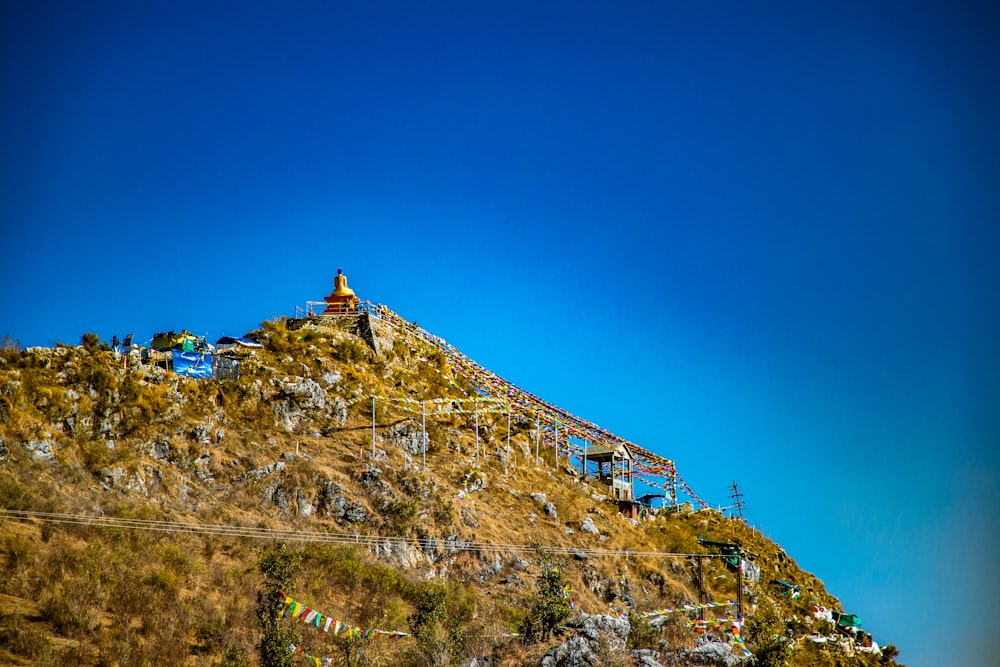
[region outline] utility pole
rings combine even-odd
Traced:
[[[742,549],[738,548],[737,551],[738,558],[737,565],[737,607],[738,617],[743,617],[743,562]]]
[[[704,603],[705,601],[704,563],[703,565],[704,556],[700,555],[697,555],[698,571],[699,603]],[[699,611],[699,620],[705,621],[705,611],[703,607]]]
[[[745,503],[743,499],[744,495],[738,489],[737,482],[734,480],[729,488],[732,492],[729,496],[729,498],[734,500],[734,506],[738,513],[741,522],[745,522],[744,519],[742,510]]]

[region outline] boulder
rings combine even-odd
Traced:
[[[733,647],[728,643],[717,641],[706,641],[695,648],[683,652],[684,658],[691,664],[715,667],[729,667],[741,662],[741,658],[733,654]]]

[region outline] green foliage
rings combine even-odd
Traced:
[[[308,329],[300,336],[298,340],[304,343],[309,343],[318,342],[324,340],[324,336],[318,331],[314,329]]]
[[[881,652],[883,662],[887,663],[899,655],[899,650],[895,645],[890,643],[883,648]]]
[[[386,533],[392,535],[405,535],[413,519],[416,515],[419,507],[417,500],[410,498],[401,498],[392,502],[386,507],[384,511],[386,522]]]
[[[628,615],[631,629],[628,636],[627,647],[630,650],[645,649],[657,649],[659,646],[659,641],[661,637],[661,631],[651,626],[647,620],[641,618],[634,612],[630,611]]]
[[[251,663],[245,651],[241,648],[230,644],[226,649],[220,662],[217,663],[217,667],[251,667]]]
[[[345,340],[340,342],[332,347],[332,356],[338,360],[347,363],[356,363],[368,358],[367,350],[357,343],[349,340]]]
[[[453,504],[450,498],[446,497],[439,493],[434,495],[435,500],[432,513],[434,521],[441,527],[449,527],[454,524],[455,518]]]
[[[292,624],[282,623],[281,612],[280,593],[292,589],[300,566],[299,559],[288,551],[283,542],[267,546],[258,551],[258,567],[264,579],[257,595],[257,616],[262,635],[258,644],[258,650],[261,667],[292,667],[297,663],[289,649],[290,645],[299,643],[299,638]]]
[[[173,596],[177,594],[179,590],[179,583],[175,574],[172,570],[166,569],[156,569],[145,579],[145,584]]]
[[[409,345],[400,338],[393,339],[392,350],[395,356],[404,358],[410,355],[411,351]]]
[[[77,636],[93,633],[99,625],[97,609],[87,602],[87,595],[77,595],[86,592],[81,589],[86,583],[79,579],[67,581],[65,587],[62,583],[58,583],[46,590],[39,602],[39,609],[43,618],[47,621],[59,632],[66,635]]]
[[[30,561],[30,557],[33,551],[33,546],[31,541],[26,536],[19,534],[13,534],[6,537],[4,545],[3,554],[6,560],[7,567],[13,569],[19,569],[28,565]]]
[[[792,654],[792,650],[785,635],[785,628],[784,623],[774,604],[765,599],[759,606],[756,612],[747,622],[744,629],[745,639],[755,656],[754,663],[755,667],[786,667]]]
[[[35,492],[29,485],[22,483],[12,476],[2,474],[0,477],[0,506],[13,510],[27,510],[35,508]]]
[[[100,348],[101,342],[100,336],[98,334],[91,332],[85,332],[81,337],[81,343],[87,351],[94,351]]]
[[[13,654],[28,658],[34,661],[45,653],[48,648],[47,637],[35,627],[24,624],[18,624],[0,631],[0,644]]]
[[[472,617],[474,606],[474,598],[470,591],[456,584],[449,586],[439,582],[430,582],[425,584],[417,591],[413,601],[415,610],[409,619],[410,630],[417,642],[417,649],[424,663],[438,667],[447,667],[462,653],[466,640],[464,629]]]
[[[302,555],[302,561],[309,564],[330,577],[330,584],[350,591],[364,591],[368,598],[379,596],[399,596],[409,598],[415,595],[416,588],[399,570],[383,565],[370,562],[360,554],[354,546],[332,546],[320,543],[311,543],[305,549]]]
[[[419,641],[425,641],[431,637],[433,628],[444,619],[444,604],[447,592],[443,585],[437,583],[433,583],[422,590],[417,594],[414,602],[416,610],[409,620],[410,630]]]
[[[562,568],[553,559],[552,555],[536,546],[539,562],[542,572],[537,582],[538,588],[529,603],[528,611],[521,624],[519,631],[526,641],[530,642],[548,639],[554,629],[571,615],[570,601],[565,592],[567,584]]]

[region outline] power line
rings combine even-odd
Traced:
[[[220,524],[185,523],[174,521],[165,521],[17,510],[0,509],[0,515],[12,519],[41,521],[55,523],[96,527],[247,538],[373,546],[398,545],[416,545],[425,550],[443,547],[456,551],[498,553],[502,552],[535,553],[536,545],[464,541],[460,540],[448,541],[437,538],[408,538],[404,537],[261,528]],[[549,545],[537,545],[544,550],[559,555],[573,555],[579,553],[597,557],[625,557],[626,550],[603,549]],[[717,558],[721,555],[627,550],[630,556],[656,557],[700,557]]]

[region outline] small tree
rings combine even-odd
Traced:
[[[472,617],[476,599],[468,590],[456,585],[447,585],[437,582],[429,582],[418,590],[412,600],[415,610],[408,620],[410,629],[416,641],[416,661],[434,667],[446,667],[456,662],[466,647],[467,640],[465,629]]]
[[[628,616],[630,627],[630,631],[627,640],[627,648],[631,650],[642,649],[658,649],[659,645],[659,641],[662,633],[659,629],[655,628],[646,620],[633,611],[629,611]]]
[[[258,645],[261,667],[294,667],[296,662],[290,648],[294,644],[298,645],[299,637],[292,624],[281,624],[281,610],[280,593],[292,589],[299,567],[298,559],[288,551],[283,543],[277,543],[258,550],[258,567],[264,579],[261,588],[258,592],[256,611],[262,635]]]
[[[537,581],[538,588],[529,603],[528,611],[518,630],[527,642],[547,639],[555,628],[571,615],[570,597],[567,593],[567,584],[562,569],[553,560],[550,554],[538,547],[537,552],[542,571]]]
[[[791,656],[791,648],[785,635],[785,625],[777,609],[773,603],[763,601],[753,616],[749,618],[744,627],[745,641],[753,647],[754,659],[753,664],[759,667],[786,667]]]
[[[409,625],[412,633],[427,664],[436,667],[444,667],[450,663],[447,631],[445,627],[445,602],[447,591],[443,585],[432,583],[418,592],[414,601],[415,611],[409,618]]]
[[[92,352],[101,348],[101,340],[98,334],[91,332],[85,332],[81,337],[81,344],[86,350]]]

